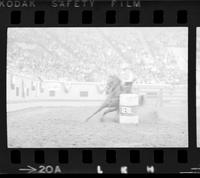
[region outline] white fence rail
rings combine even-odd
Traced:
[[[16,110],[25,108],[41,106],[41,105],[46,106],[91,106],[98,105],[104,101],[106,97],[105,91],[105,87],[106,87],[104,83],[90,82],[74,82],[52,81],[43,81],[37,78],[29,77],[22,75],[14,75],[10,73],[7,73],[7,111],[11,111]],[[135,84],[133,87],[133,91],[144,95],[145,101],[146,104],[173,105],[178,105],[187,102],[187,85],[164,85],[142,84]]]

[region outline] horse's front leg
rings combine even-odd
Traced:
[[[102,123],[104,120],[105,115],[107,115],[109,113],[113,112],[117,110],[117,108],[113,107],[106,109],[103,114],[100,120]]]

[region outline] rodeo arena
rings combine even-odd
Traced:
[[[28,148],[77,147],[188,147],[188,141],[187,64],[187,31],[173,28],[155,28],[154,30],[130,28],[120,29],[93,28],[87,29],[64,28],[60,29],[50,28],[28,28],[18,29],[12,28],[8,30],[7,67],[7,116],[8,138],[8,147]]]

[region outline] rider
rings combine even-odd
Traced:
[[[133,83],[136,79],[136,77],[131,69],[130,65],[127,63],[122,63],[120,67],[120,77],[122,84],[123,89],[123,93],[132,93],[132,85]]]

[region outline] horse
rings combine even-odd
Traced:
[[[96,110],[93,114],[86,119],[86,122],[90,120],[92,118],[98,113],[102,111],[104,109],[106,109],[103,113],[101,120],[102,122],[106,114],[116,111],[119,112],[119,99],[120,95],[122,92],[123,88],[121,80],[115,75],[112,75],[111,77],[110,75],[107,83],[106,90],[107,97],[103,103],[100,107],[100,108]]]

